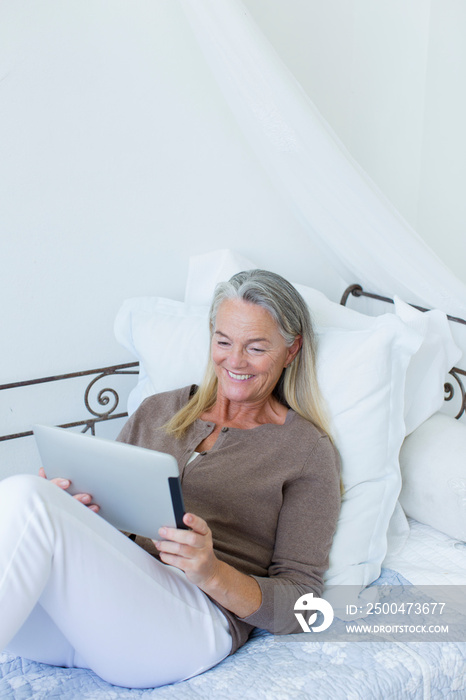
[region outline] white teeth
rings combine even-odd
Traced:
[[[235,374],[227,370],[228,373],[231,378],[238,380],[244,380],[248,379],[254,375],[243,375]]]

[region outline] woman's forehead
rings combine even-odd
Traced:
[[[251,339],[266,338],[279,332],[278,325],[268,310],[259,305],[237,299],[227,299],[221,303],[218,309],[214,330],[216,332],[227,335],[232,332],[245,333],[250,334]]]

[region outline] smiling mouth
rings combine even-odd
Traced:
[[[227,372],[230,378],[235,379],[233,380],[243,381],[247,380],[254,376],[255,375],[247,374],[236,374],[227,370]]]

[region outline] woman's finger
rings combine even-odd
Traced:
[[[190,530],[179,529],[177,528],[161,527],[158,532],[162,542],[169,541],[196,548],[202,548],[205,544],[205,536]]]
[[[93,504],[91,494],[81,493],[79,494],[75,494],[73,497],[80,502],[85,505],[94,512],[98,512],[100,508],[97,504]],[[70,480],[66,479],[59,478],[55,478],[50,481],[64,490],[67,490],[71,484]],[[47,479],[45,471],[42,466],[39,470],[39,477]]]
[[[51,480],[51,484],[52,483],[65,490],[69,488],[71,484],[70,480],[61,478],[55,478]]]
[[[173,554],[177,556],[187,557],[190,553],[190,548],[186,545],[176,542],[165,540],[159,541],[153,540],[154,543],[159,551],[160,552],[166,554]]]
[[[205,520],[200,517],[195,515],[191,513],[186,513],[183,517],[183,521],[185,525],[195,532],[205,536],[210,533],[210,529]]]
[[[82,493],[80,494],[76,494],[72,497],[74,498],[94,512],[98,512],[101,508],[96,504],[92,503],[92,497],[90,494]]]
[[[61,478],[55,478],[51,480],[51,483],[53,483],[61,488],[65,490],[68,489],[71,484],[70,480]],[[47,477],[45,471],[43,467],[42,466],[39,470],[39,477],[47,479]]]
[[[206,546],[203,538],[211,534],[210,529],[204,519],[191,513],[186,513],[183,518],[184,524],[188,526],[189,530],[178,528],[164,527],[160,528],[158,534],[164,539],[188,544],[192,546]]]
[[[91,504],[92,498],[89,494],[83,493],[79,493],[81,494],[76,494],[72,497],[85,505],[87,505]]]

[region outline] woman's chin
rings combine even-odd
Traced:
[[[223,396],[225,398],[231,401],[240,402],[249,402],[254,400],[255,393],[251,380],[232,380],[220,386],[220,392]]]

